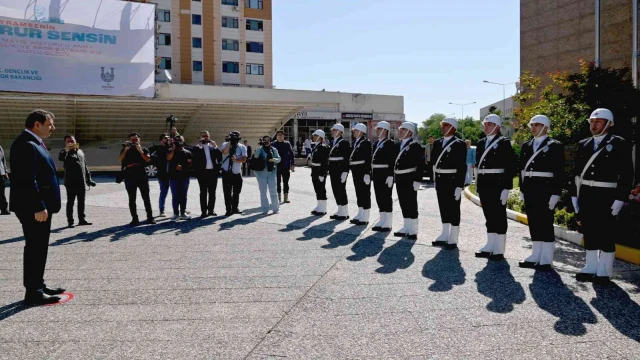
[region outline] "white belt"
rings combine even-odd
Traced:
[[[413,168],[398,170],[394,170],[395,174],[405,174],[414,172],[418,169],[415,167]]]
[[[372,168],[387,168],[390,166],[387,164],[372,164]]]
[[[330,156],[329,161],[340,161],[344,160],[344,157],[331,157]]]
[[[613,182],[602,182],[590,180],[583,180],[580,185],[583,185],[591,187],[610,188],[615,188],[617,187],[617,183]]]
[[[435,172],[441,174],[455,174],[457,173],[457,169],[434,169]]]
[[[503,169],[479,169],[478,172],[478,174],[502,174],[506,171]]]
[[[312,166],[318,167],[323,165],[319,163],[317,163],[311,162],[309,164]]]
[[[552,178],[554,177],[554,173],[552,172],[544,172],[526,171],[522,171],[522,177],[535,177]]]
[[[365,163],[365,161],[363,160],[359,161],[356,161],[350,162],[350,165],[360,165]]]

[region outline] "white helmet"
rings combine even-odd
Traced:
[[[590,120],[598,118],[607,120],[613,123],[614,122],[614,118],[613,114],[610,110],[603,108],[599,108],[595,110],[594,110],[591,115],[589,119],[590,122]]]
[[[548,128],[550,128],[551,122],[549,118],[547,116],[543,115],[535,115],[535,116],[531,118],[530,122],[528,124],[529,127],[534,124],[542,124]]]
[[[340,131],[344,133],[344,126],[341,124],[334,124],[332,128],[330,129],[332,130],[336,130]]]
[[[442,123],[446,123],[451,125],[452,126],[456,129],[458,129],[458,123],[457,119],[453,118],[445,118],[442,122]]]
[[[498,126],[502,126],[502,118],[499,116],[495,114],[488,114],[484,119],[482,123],[484,124],[487,123],[493,123],[497,125]]]
[[[311,135],[322,137],[320,138],[324,139],[326,138],[325,136],[325,132],[322,130],[317,130]]]
[[[365,134],[367,133],[367,127],[366,125],[362,123],[357,123],[353,128],[353,130],[357,130]]]
[[[399,128],[400,129],[406,129],[410,131],[414,134],[416,134],[416,127],[414,123],[410,122],[403,122]]]
[[[376,125],[376,129],[383,129],[389,131],[390,131],[390,124],[388,122],[384,121],[381,121]]]

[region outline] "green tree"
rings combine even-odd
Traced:
[[[424,120],[419,129],[418,132],[421,137],[424,144],[426,144],[429,136],[433,136],[436,138],[443,136],[440,130],[440,125],[441,121],[445,119],[447,115],[440,113],[433,113],[428,119]]]

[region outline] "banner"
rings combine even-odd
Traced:
[[[155,5],[112,0],[0,0],[0,91],[92,95],[153,97],[155,93]]]

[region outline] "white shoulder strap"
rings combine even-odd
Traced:
[[[454,140],[450,141],[448,145],[444,148],[443,149],[436,162],[433,167],[437,169],[437,167],[442,157],[448,148],[449,148],[456,142],[460,140],[456,138]]]
[[[542,152],[545,147],[552,143],[552,140],[549,140],[548,144],[544,147],[540,147],[531,157],[526,164],[523,169],[523,171],[526,171],[530,164],[539,153]]]
[[[501,136],[499,138],[490,144],[490,146],[487,146],[478,164],[478,168],[480,168],[485,157],[488,153],[491,147],[495,144],[502,140],[505,137]]]

